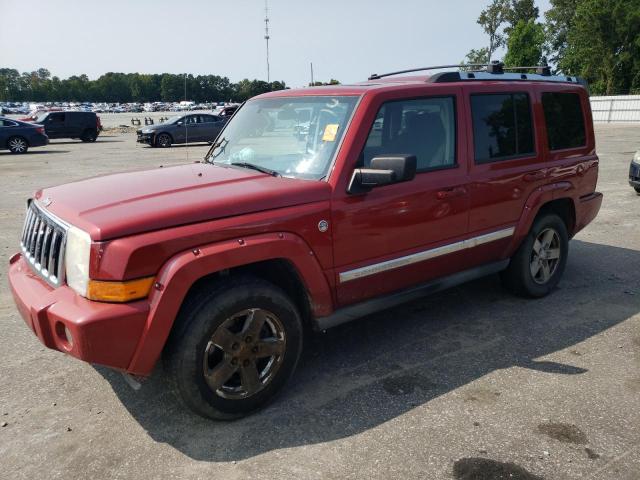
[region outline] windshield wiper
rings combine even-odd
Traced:
[[[224,150],[228,141],[224,136],[220,141],[213,143],[205,156],[205,161],[209,163],[213,163],[213,159],[220,155]],[[220,148],[220,151],[213,156],[213,152],[216,148]]]
[[[271,175],[275,177],[280,177],[281,175],[280,173],[274,170],[254,164],[246,162],[233,162],[229,165],[252,169],[263,173]]]

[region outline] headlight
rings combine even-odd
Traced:
[[[89,277],[89,267],[91,240],[89,234],[75,227],[71,226],[67,232],[65,256],[66,282],[69,286],[80,295],[86,296]]]
[[[639,164],[640,164],[640,151],[639,151],[635,153],[633,160],[634,163]]]

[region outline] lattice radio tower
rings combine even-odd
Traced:
[[[264,38],[266,42],[266,54],[267,76],[267,82],[270,83],[270,75],[269,52],[269,42],[270,38],[269,29],[268,3],[268,0],[265,0],[265,33]]]

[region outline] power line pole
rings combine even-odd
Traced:
[[[314,86],[314,77],[313,64],[311,61],[310,65],[311,81],[311,82],[310,86]]]
[[[267,82],[270,83],[270,76],[269,53],[269,41],[270,37],[269,30],[268,4],[268,0],[265,0],[265,34],[264,38],[266,42],[266,54],[267,76]]]

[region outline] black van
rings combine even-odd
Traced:
[[[100,118],[93,112],[68,111],[62,112],[47,112],[40,116],[34,123],[43,125],[47,136],[51,139],[65,138],[80,139],[84,142],[94,142],[97,138],[102,128]]]

